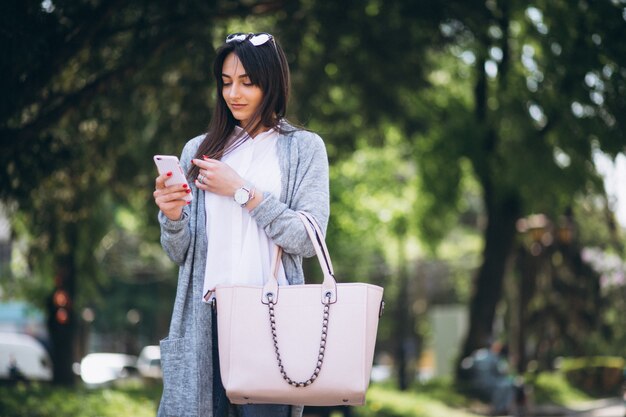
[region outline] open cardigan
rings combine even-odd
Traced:
[[[168,336],[160,342],[164,387],[157,417],[213,417],[213,375],[211,305],[201,301],[207,252],[207,238],[204,191],[198,190],[192,182],[191,189],[194,197],[191,204],[185,207],[180,220],[172,221],[160,211],[158,216],[161,228],[161,244],[172,261],[179,265],[178,286]],[[324,143],[318,135],[304,130],[298,130],[287,125],[289,132],[280,134],[277,143],[277,150],[281,174],[281,194],[279,199],[266,192],[262,202],[250,212],[252,217],[275,243],[283,248],[282,260],[287,278],[291,285],[304,283],[302,257],[315,256],[315,250],[300,219],[294,211],[305,211],[314,216],[324,231],[327,227],[329,212],[329,191],[328,160]],[[183,170],[187,173],[204,135],[190,140],[185,146],[180,159]],[[291,417],[301,417],[302,407],[291,407]],[[212,216],[220,213],[208,213]]]

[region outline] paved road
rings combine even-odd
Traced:
[[[622,404],[615,404],[611,405],[608,405],[597,409],[584,411],[574,415],[584,417],[626,417],[626,407]]]
[[[537,406],[530,415],[534,417],[626,417],[626,407],[622,398],[610,398],[608,399],[599,400],[589,403],[580,405],[574,408],[569,409],[557,407],[547,407]]]

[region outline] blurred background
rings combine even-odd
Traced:
[[[366,406],[351,411],[362,416],[470,415],[494,408],[493,386],[480,381],[480,363],[487,353],[496,355],[499,370],[492,382],[514,390],[518,412],[543,403],[567,406],[599,397],[619,398],[623,391],[626,350],[626,0],[265,0],[261,1],[209,0],[9,0],[0,4],[0,379],[0,409],[7,415],[154,415],[160,394],[159,340],[167,335],[178,273],[161,248],[152,194],[156,173],[153,154],[179,154],[186,140],[206,131],[216,93],[210,71],[215,50],[229,32],[271,32],[284,47],[291,65],[293,90],[287,118],[320,134],[326,143],[331,165],[331,216],[327,238],[339,281],[365,281],[385,286],[386,309],[379,327],[372,388]],[[316,260],[305,263],[309,282],[319,278]]]

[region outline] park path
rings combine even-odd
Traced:
[[[626,417],[626,406],[623,398],[608,398],[580,404],[574,407],[568,408],[553,406],[536,406],[528,416],[537,417]]]

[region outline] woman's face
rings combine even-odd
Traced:
[[[251,119],[261,104],[263,97],[263,93],[259,86],[252,84],[241,62],[235,53],[230,53],[226,58],[223,64],[222,73],[222,83],[223,81],[222,95],[234,118],[239,121],[242,127],[249,126],[250,121],[253,123],[257,121]]]

